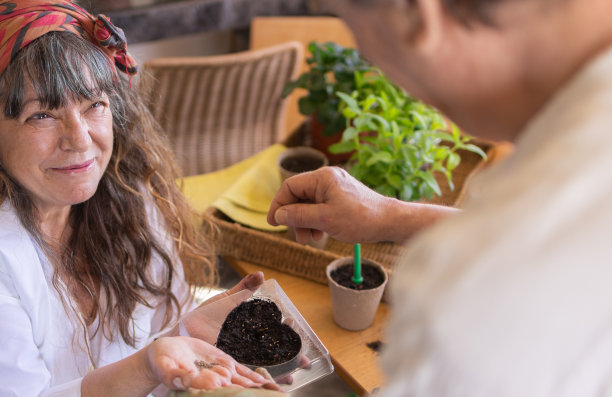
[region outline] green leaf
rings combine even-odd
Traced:
[[[442,141],[453,142],[459,142],[450,134],[446,132],[442,131],[435,131],[431,133],[432,138],[433,137],[439,139]]]
[[[298,106],[299,110],[302,115],[309,116],[315,112],[316,108],[316,104],[310,97],[306,96],[307,97],[303,97],[298,100]]]
[[[393,159],[391,153],[385,151],[383,152],[379,152],[375,153],[370,159],[369,157],[368,161],[364,164],[368,167],[374,165],[376,163],[381,162],[386,164],[390,163]]]
[[[386,175],[386,181],[395,189],[399,191],[403,189],[403,181],[404,179],[401,174],[395,173],[391,174]]]
[[[356,113],[361,113],[360,108],[358,104],[355,99],[348,95],[342,92],[336,92],[336,95],[346,104],[348,108],[352,110]]]
[[[382,117],[378,115],[374,114],[368,114],[368,115],[371,119],[376,121],[380,128],[372,128],[380,131],[381,129],[385,131],[389,131],[390,129],[390,125],[388,121]]]
[[[336,143],[329,146],[328,149],[329,152],[334,154],[343,153],[347,153],[353,151],[355,148],[353,142],[354,141],[343,141]]]
[[[459,146],[462,149],[475,153],[479,155],[484,159],[488,158],[487,157],[486,153],[479,147],[477,145],[471,144],[463,144]]]
[[[424,172],[420,172],[418,175],[425,183],[429,188],[439,196],[443,195],[442,194],[441,190],[437,182],[434,177],[431,173]]]
[[[342,136],[342,140],[345,141],[349,141],[353,142],[354,138],[358,136],[359,132],[356,128],[352,127],[347,127],[344,131]]]
[[[362,104],[363,109],[369,110],[370,109],[379,101],[379,100],[380,99],[373,95],[369,95]]]
[[[359,115],[359,113],[355,112],[356,111],[348,107],[347,107],[342,110],[342,113],[345,118],[345,119],[349,120],[353,119]]]
[[[405,183],[399,191],[400,192],[399,197],[400,199],[405,201],[409,201],[413,200],[413,188],[410,183]]]
[[[435,161],[442,161],[447,158],[450,154],[451,152],[449,148],[445,146],[441,146],[433,149],[434,153],[434,157]]]
[[[326,124],[322,132],[323,137],[324,136],[331,136],[339,133],[344,130],[345,122],[343,118],[339,117],[337,117]]]
[[[445,173],[447,180],[448,186],[449,184],[449,189],[452,191],[454,191],[455,185],[454,187],[454,183],[452,179],[452,172],[449,170]]]
[[[452,136],[455,141],[459,141],[460,140],[461,132],[459,128],[453,123],[451,125],[451,130]]]
[[[461,158],[457,153],[453,152],[450,152],[448,156],[446,164],[446,168],[450,171],[454,170],[460,163],[461,162]]]

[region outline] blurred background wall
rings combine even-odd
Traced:
[[[100,12],[111,18],[112,22],[123,29],[126,34],[130,52],[142,63],[154,57],[211,55],[241,51],[248,49],[250,20],[256,16],[280,16],[313,15],[313,7],[310,0],[77,0],[81,5],[95,14]]]

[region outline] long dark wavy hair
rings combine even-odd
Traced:
[[[73,282],[87,293],[94,303],[90,313],[81,313],[88,323],[98,318],[98,327],[111,342],[115,336],[109,330],[118,329],[123,340],[133,347],[136,342],[131,317],[137,304],[151,307],[153,301],[165,305],[164,327],[177,319],[183,305],[171,291],[181,264],[190,284],[211,285],[216,279],[211,240],[200,233],[199,220],[188,204],[177,183],[180,174],[158,125],[148,110],[141,89],[147,83],[115,73],[108,58],[93,44],[71,33],[51,32],[39,38],[20,51],[0,77],[0,107],[6,118],[17,118],[23,109],[25,83],[30,81],[44,108],[54,109],[64,106],[71,100],[98,98],[103,93],[108,94],[113,120],[114,144],[111,159],[95,193],[89,200],[71,207],[69,222],[72,232],[68,242],[58,252],[45,243],[39,227],[39,215],[29,193],[0,166],[0,203],[9,199],[21,222],[47,254],[54,267],[53,285],[63,297],[65,308],[72,295],[61,286]],[[164,264],[166,276],[161,283],[150,273],[150,261],[156,254]],[[163,230],[157,230],[150,223],[151,208],[160,215]],[[171,238],[172,248],[164,244],[160,236]],[[101,307],[101,301],[110,303]]]

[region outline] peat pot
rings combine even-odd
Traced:
[[[329,164],[327,157],[320,151],[310,147],[304,146],[294,147],[288,148],[279,155],[278,160],[278,165],[282,181],[290,177],[303,172],[312,171],[325,166]]]
[[[342,285],[343,281],[338,279],[339,276],[347,278],[346,273],[350,273],[349,278],[352,277],[353,257],[345,257],[333,261],[326,267],[326,273],[330,290],[334,322],[342,328],[352,331],[359,331],[367,328],[372,325],[388,279],[387,273],[383,266],[373,261],[366,259],[362,259],[362,274],[364,282],[360,289],[355,289]],[[368,282],[375,285],[367,286]]]

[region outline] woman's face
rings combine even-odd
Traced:
[[[43,108],[32,86],[28,84],[25,91],[23,111],[17,119],[9,119],[0,113],[0,162],[11,176],[30,192],[37,207],[43,215],[49,211],[61,210],[87,200],[92,197],[110,160],[113,144],[112,116],[108,96],[104,94],[97,99],[68,102],[66,106],[51,110]]]

